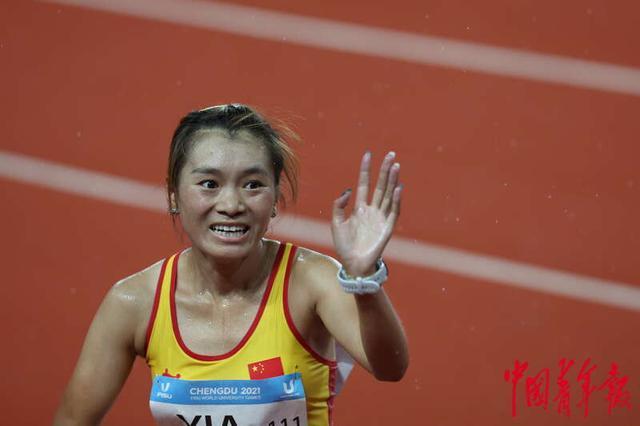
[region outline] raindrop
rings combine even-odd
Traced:
[[[444,149],[442,145],[438,145],[436,149],[437,152],[443,152],[443,148]]]
[[[76,137],[79,138],[82,136],[82,132],[79,130],[77,131],[76,132]]]
[[[457,216],[455,220],[457,221],[455,222],[460,222],[460,218],[458,217]]]
[[[499,220],[497,219],[495,219],[495,223],[498,224],[499,222]]]
[[[551,194],[547,194],[546,197],[547,199],[551,199],[552,197],[552,195]]]
[[[73,287],[72,286],[69,290],[69,291],[71,295],[75,295],[77,292],[77,288]]]

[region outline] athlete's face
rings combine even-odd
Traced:
[[[241,132],[231,138],[222,130],[212,130],[200,133],[193,145],[184,166],[180,173],[177,193],[172,194],[172,200],[178,208],[182,225],[195,247],[212,256],[220,258],[243,258],[256,248],[267,229],[277,197],[277,188],[275,184],[274,173],[267,148],[262,143],[247,132]]]

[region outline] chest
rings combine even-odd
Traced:
[[[239,344],[257,324],[260,319],[258,314],[265,309],[261,305],[261,296],[222,298],[216,301],[206,297],[187,297],[176,293],[174,332],[179,335],[186,346],[193,352],[206,355],[219,355],[229,352]]]

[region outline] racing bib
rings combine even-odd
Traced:
[[[153,380],[150,398],[150,405],[153,416],[159,425],[192,426],[307,426],[306,402],[300,372],[286,375],[259,380],[186,380],[158,375]]]

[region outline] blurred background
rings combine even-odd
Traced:
[[[332,254],[327,228],[332,200],[355,181],[360,155],[369,148],[378,162],[387,150],[396,150],[405,187],[402,214],[395,239],[386,254],[391,273],[388,290],[402,318],[410,340],[411,366],[401,383],[379,383],[357,367],[335,405],[337,425],[640,425],[640,350],[637,339],[640,322],[640,170],[638,166],[640,117],[640,4],[634,1],[574,0],[563,1],[493,0],[487,2],[412,0],[342,1],[244,0],[237,2],[157,0],[70,0],[46,2],[3,0],[0,16],[0,191],[2,198],[3,330],[2,370],[3,424],[49,424],[74,366],[89,323],[107,289],[116,281],[176,251],[185,244],[171,226],[162,192],[170,137],[180,117],[190,110],[228,102],[245,102],[289,123],[304,139],[296,147],[301,159],[301,197],[274,225],[273,236]],[[131,376],[103,424],[152,424],[148,406],[150,375],[143,360],[137,360]],[[585,381],[579,369],[593,367],[587,416],[583,402]],[[529,363],[512,395],[515,361]],[[576,363],[560,377],[561,359]],[[544,374],[549,373],[546,405]]]

